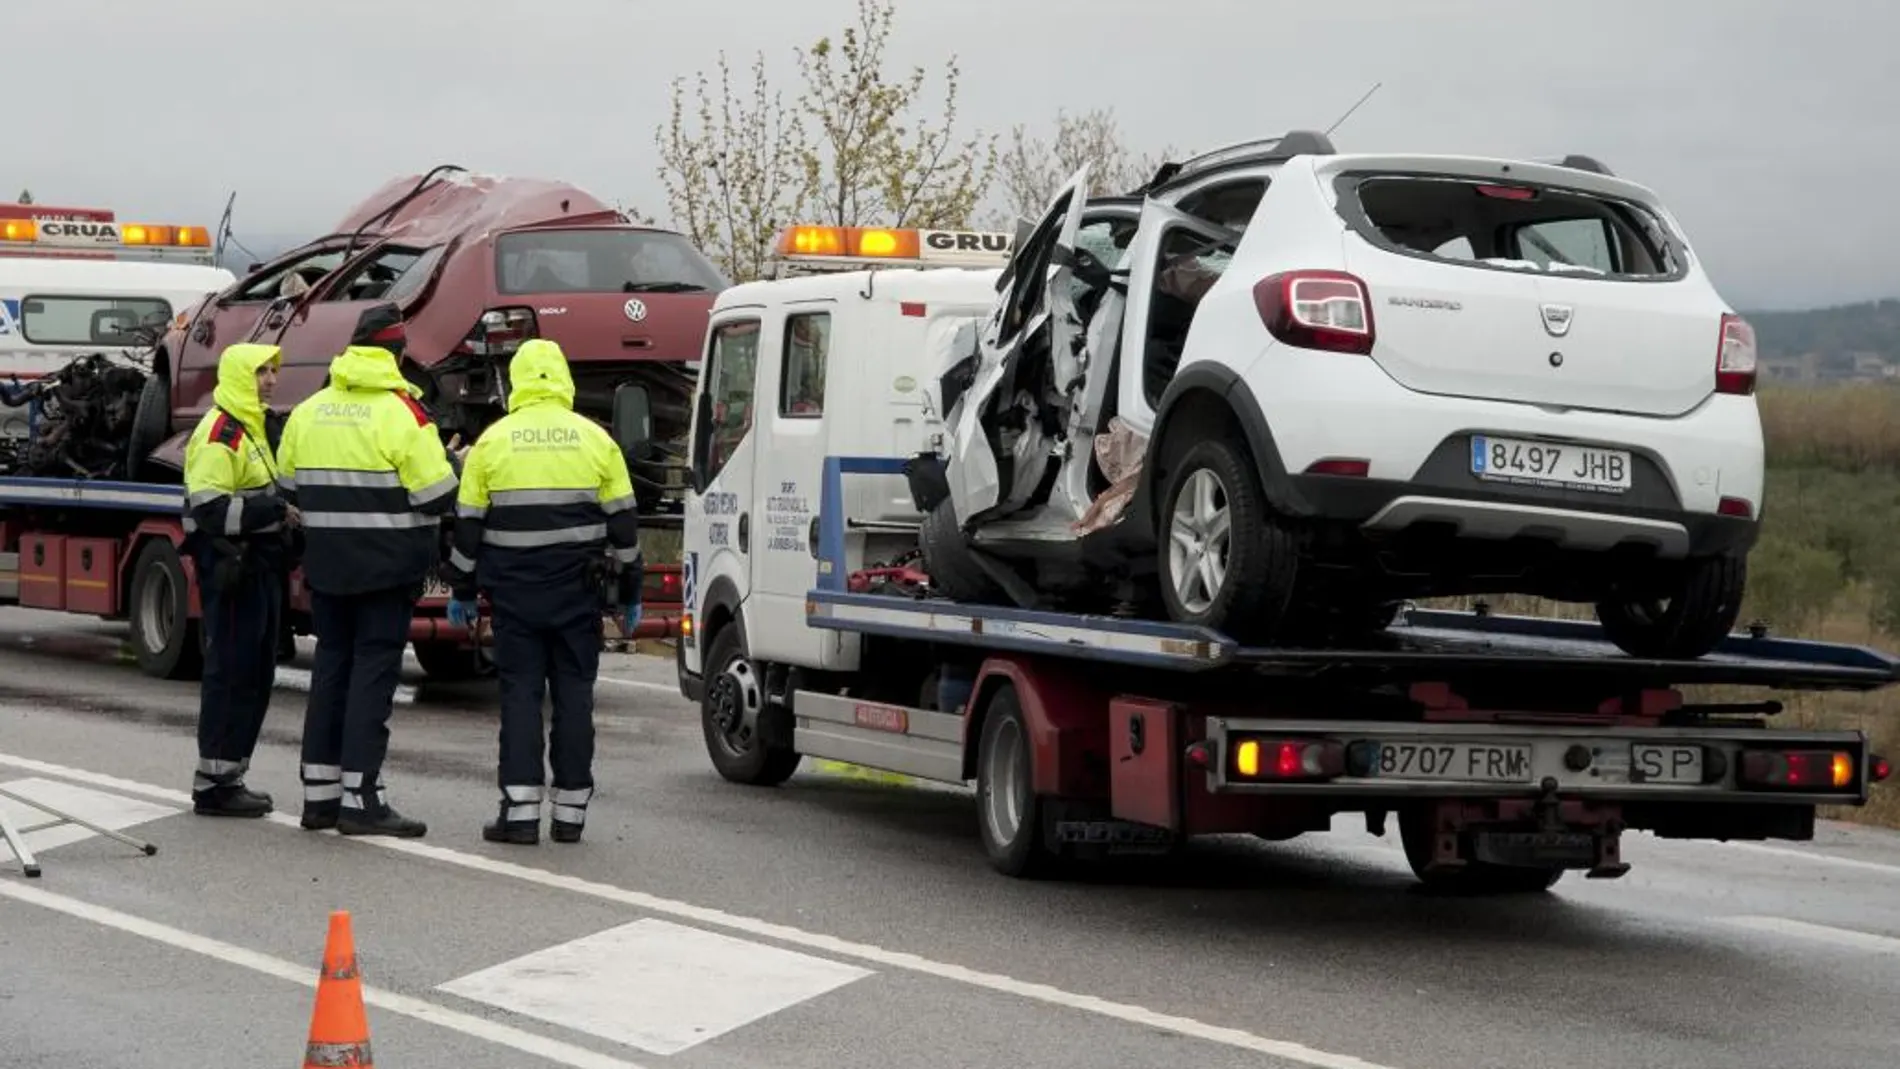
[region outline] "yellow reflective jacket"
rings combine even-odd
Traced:
[[[460,597],[471,598],[478,588],[487,590],[498,610],[535,618],[547,625],[581,610],[598,613],[601,604],[589,595],[601,589],[596,568],[611,560],[620,567],[618,595],[622,606],[638,601],[643,573],[635,499],[625,457],[611,435],[596,423],[572,411],[575,390],[565,356],[555,342],[539,338],[523,344],[509,363],[509,413],[484,430],[464,460],[453,545],[445,575]]]
[[[344,595],[407,587],[420,588],[437,563],[441,518],[453,508],[457,479],[437,429],[418,401],[421,390],[403,378],[391,351],[373,346],[350,346],[330,363],[330,385],[295,406],[286,422],[278,452],[280,476],[286,492],[302,512],[305,537],[303,568],[310,588],[327,594]]]
[[[243,541],[254,535],[280,531],[286,510],[276,482],[277,466],[266,432],[264,406],[257,389],[256,377],[261,368],[281,362],[280,349],[272,345],[241,343],[228,346],[220,356],[212,408],[202,417],[186,445],[184,475],[186,501],[183,522],[187,535]]]

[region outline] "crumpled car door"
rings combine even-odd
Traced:
[[[1154,434],[1154,408],[1184,357],[1193,313],[1206,291],[1229,267],[1243,234],[1151,200],[1143,205],[1139,229],[1126,259],[1130,267],[1118,377],[1117,412],[1131,429],[1146,437]]]
[[[1088,192],[1089,166],[1080,168],[1052,201],[1043,218],[1018,245],[998,281],[998,300],[979,335],[975,379],[945,418],[950,431],[948,481],[957,516],[965,524],[1008,516],[1047,496],[1052,470],[1061,461],[1059,448],[1071,394],[1081,387],[1080,324],[1074,308],[1071,280],[1072,258]]]

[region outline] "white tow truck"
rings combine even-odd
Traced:
[[[1676,838],[1810,839],[1818,806],[1861,805],[1891,768],[1859,732],[1771,727],[1778,701],[1705,701],[1686,691],[1701,684],[1797,690],[1872,690],[1900,681],[1900,660],[1876,650],[1751,633],[1733,635],[1700,660],[1643,658],[1621,653],[1595,623],[1407,608],[1374,640],[1335,648],[1258,647],[1193,624],[960,603],[940,596],[919,563],[930,534],[908,478],[943,430],[945,358],[989,316],[1011,235],[795,226],[784,233],[773,277],[723,291],[710,316],[696,399],[684,547],[684,613],[677,665],[681,692],[699,703],[710,762],[729,781],[769,787],[788,780],[805,754],[956,785],[976,781],[980,838],[996,870],[1024,877],[1112,851],[1166,852],[1190,836],[1241,833],[1276,841],[1331,828],[1336,814],[1360,814],[1376,836],[1394,815],[1408,862],[1424,883],[1472,893],[1544,891],[1573,868],[1600,879],[1624,874],[1619,837],[1628,828]]]

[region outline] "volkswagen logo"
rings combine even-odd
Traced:
[[[630,321],[637,322],[643,321],[649,312],[643,301],[634,298],[626,301],[624,308],[625,315]]]

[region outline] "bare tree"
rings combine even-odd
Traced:
[[[836,44],[824,37],[798,56],[805,89],[799,104],[803,116],[813,122],[819,135],[801,151],[810,198],[807,208],[813,219],[837,225],[871,224],[949,228],[965,226],[993,179],[996,165],[995,138],[976,135],[959,141],[955,134],[960,67],[954,54],[946,61],[940,118],[934,121],[920,114],[926,71],[916,66],[901,80],[888,79],[884,74],[885,50],[894,20],[895,0],[859,0],[857,25],[845,29]]]
[[[716,95],[705,72],[696,75],[695,101],[689,107],[684,79],[674,80],[670,121],[656,132],[662,182],[674,224],[730,277],[742,281],[760,276],[777,230],[791,220],[809,194],[805,176],[805,137],[799,114],[785,106],[782,93],[771,90],[762,53],[752,63],[750,92],[743,98],[735,91],[727,58],[721,52],[718,62],[719,89]]]
[[[1128,146],[1112,109],[1103,108],[1076,115],[1058,111],[1051,139],[1032,135],[1023,124],[1013,127],[999,161],[996,183],[1001,205],[991,224],[1008,228],[1017,217],[1038,218],[1061,187],[1084,163],[1091,165],[1091,195],[1125,193],[1143,184],[1173,152],[1172,147],[1156,153],[1137,156]]]
[[[655,132],[662,181],[673,223],[735,280],[757,279],[771,256],[774,235],[791,222],[955,228],[966,225],[992,183],[996,162],[994,138],[956,135],[958,70],[954,56],[946,63],[942,106],[922,115],[925,72],[920,66],[898,81],[885,75],[885,49],[894,17],[894,0],[860,0],[858,21],[834,41],[827,36],[795,55],[803,85],[794,106],[772,87],[762,53],[753,63],[749,93],[735,90],[725,55],[719,56],[717,90],[706,73],[697,74],[691,101],[685,78],[674,81],[671,120]]]

